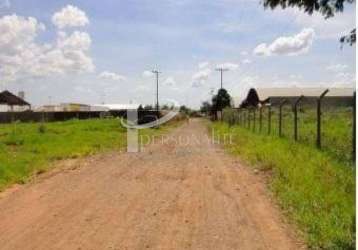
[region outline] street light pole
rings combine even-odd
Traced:
[[[156,76],[156,110],[159,111],[159,89],[158,91],[159,85],[159,74],[162,73],[157,70],[152,70],[152,74],[153,72]]]

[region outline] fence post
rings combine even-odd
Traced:
[[[302,100],[303,96],[302,94],[295,102],[294,105],[294,140],[297,141],[298,139],[298,133],[297,118],[298,118],[297,115],[297,107],[300,101]]]
[[[253,130],[255,133],[256,121],[256,108],[254,108],[253,111]]]
[[[259,132],[263,131],[262,130],[262,110],[263,106],[262,106],[260,107],[259,108]]]
[[[353,100],[353,121],[352,123],[353,127],[352,132],[353,130],[352,143],[352,158],[355,163],[356,159],[356,91],[354,91]]]
[[[319,97],[317,100],[317,133],[316,144],[317,148],[321,149],[321,102],[323,98],[328,92],[330,90],[326,89]]]
[[[245,127],[246,127],[246,113],[244,109],[242,111],[242,119],[243,117],[242,126]]]
[[[279,137],[282,137],[282,109],[283,105],[287,102],[287,99],[285,99],[280,103],[279,108]]]
[[[248,112],[248,111],[245,107],[245,122],[244,127],[247,128],[248,126],[249,119]]]
[[[271,104],[269,104],[268,107],[268,134],[272,133],[271,132]]]
[[[242,127],[245,127],[246,125],[246,115],[244,107],[241,112],[242,119],[241,124]]]
[[[251,124],[251,112],[250,111],[252,110],[248,109],[248,127],[250,130]]]
[[[240,108],[238,108],[238,115],[237,124],[240,125]]]

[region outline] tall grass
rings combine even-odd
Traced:
[[[211,125],[217,134],[232,134],[234,144],[226,146],[232,153],[240,155],[244,160],[255,166],[272,174],[272,180],[270,187],[275,194],[283,209],[293,221],[297,223],[303,233],[309,247],[317,249],[354,249],[355,243],[355,168],[347,166],[346,161],[336,158],[333,154],[318,150],[315,146],[310,144],[296,143],[290,139],[264,134],[255,133],[247,129],[236,125],[230,126],[226,123],[215,123]]]

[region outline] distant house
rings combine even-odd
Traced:
[[[0,92],[0,112],[22,112],[27,110],[31,110],[31,105],[22,98],[13,94],[6,90],[2,92]],[[22,91],[20,96],[24,97],[24,93]]]
[[[293,87],[291,88],[276,88],[250,89],[246,97],[242,103],[241,103],[240,107],[255,107],[266,104],[277,105],[283,101],[283,100],[287,100],[291,104],[295,102],[300,96],[304,96],[302,103],[307,104],[316,104],[318,98],[327,88],[303,88]],[[323,102],[325,105],[334,106],[351,106],[353,103],[353,95],[355,90],[352,88],[328,88],[328,93],[324,96]]]

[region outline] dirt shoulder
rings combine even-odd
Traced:
[[[83,167],[67,167],[35,182],[17,188],[0,196],[0,249],[234,249],[299,249],[303,247],[293,236],[291,228],[284,223],[279,211],[269,197],[265,183],[261,177],[224,152],[219,145],[213,144],[209,137],[204,123],[200,120],[192,120],[173,131],[168,136],[145,148],[143,152],[135,154],[119,153],[93,157],[73,164],[83,164]]]

